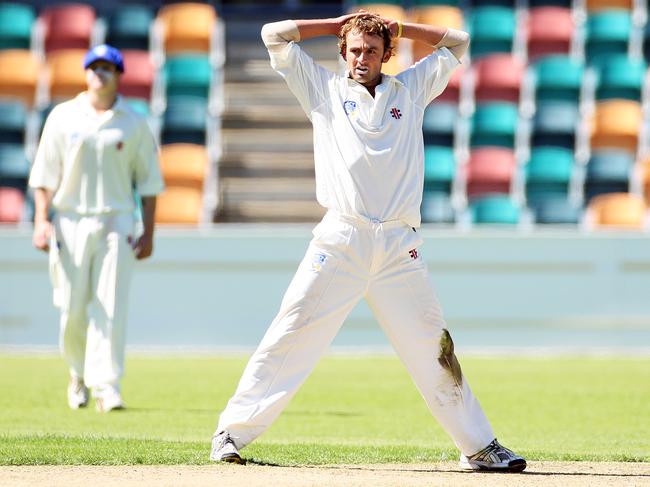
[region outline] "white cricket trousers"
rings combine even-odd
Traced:
[[[54,293],[54,304],[60,308],[60,348],[72,376],[83,378],[87,386],[93,389],[93,394],[98,397],[112,389],[119,391],[119,382],[124,370],[126,322],[129,289],[135,258],[130,242],[134,234],[134,217],[129,213],[114,213],[100,216],[84,216],[73,214],[58,214],[54,221],[54,236],[50,249],[50,272]]]
[[[247,365],[235,393],[220,416],[217,431],[228,430],[239,448],[244,447],[265,431],[278,416],[310,373],[335,336],[345,319],[361,298],[365,299],[414,381],[430,410],[464,455],[470,455],[482,449],[494,439],[493,431],[478,402],[464,377],[456,378],[439,360],[446,327],[425,263],[417,251],[422,241],[417,232],[400,221],[378,223],[336,214],[330,211],[313,231],[314,237],[282,301],[280,310]]]

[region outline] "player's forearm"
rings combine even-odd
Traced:
[[[152,236],[154,232],[155,211],[156,205],[156,196],[144,196],[141,198],[142,208],[143,233],[147,235]]]
[[[34,219],[35,223],[44,222],[48,220],[48,213],[51,195],[50,191],[44,188],[36,188],[34,191]]]
[[[303,40],[321,36],[332,35],[338,35],[340,31],[343,17],[339,18],[319,19],[297,20],[287,20],[265,24],[262,29],[262,38],[268,49],[280,48],[292,41],[297,42]],[[348,16],[343,16],[347,19]]]
[[[455,29],[443,27],[420,24],[408,23],[403,23],[402,36],[403,37],[424,42],[435,47],[446,47],[453,53],[456,58],[460,60],[467,50],[469,43],[469,33]]]

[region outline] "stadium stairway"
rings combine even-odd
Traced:
[[[281,77],[271,69],[267,52],[259,36],[263,21],[255,19],[229,19],[227,25],[227,62],[225,67],[224,108],[222,123],[223,154],[219,166],[220,209],[215,221],[229,222],[315,222],[325,213],[315,200],[314,166],[311,124]],[[309,40],[301,44],[318,62],[333,70],[337,69],[335,38]]]

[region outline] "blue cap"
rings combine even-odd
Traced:
[[[93,63],[97,61],[105,61],[115,65],[118,71],[123,73],[124,69],[123,56],[119,50],[107,44],[102,44],[93,47],[85,54],[83,65],[84,69],[86,69]]]

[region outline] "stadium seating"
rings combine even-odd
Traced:
[[[180,183],[194,184],[198,189],[202,189],[206,171],[208,164],[208,156],[206,148],[201,145],[182,143],[162,145],[160,154],[161,169],[166,185],[172,185]]]
[[[471,120],[471,128],[470,147],[489,146],[499,146],[514,149],[516,134],[518,123],[518,113],[517,106],[511,103],[499,102],[494,102],[477,105],[475,112]]]
[[[489,194],[474,200],[470,203],[471,216],[473,224],[489,224],[512,225],[519,223],[520,217],[520,209],[508,195],[502,194]]]
[[[121,5],[117,8],[113,9],[107,21],[107,28],[106,43],[120,49],[148,50],[150,43],[150,27],[154,18],[154,14],[151,6],[139,4],[130,5],[126,5]]]
[[[595,196],[606,193],[628,192],[630,188],[630,178],[634,163],[634,159],[628,152],[624,151],[607,150],[605,151],[597,151],[591,157],[587,165],[584,187],[585,199],[588,203]]]
[[[526,200],[529,206],[533,205],[541,200],[554,199],[567,199],[575,164],[572,150],[555,147],[543,147],[532,150],[530,159],[525,167],[525,182]]]
[[[200,97],[206,100],[208,99],[212,75],[212,68],[210,64],[208,56],[201,54],[185,54],[177,56],[168,57],[164,67],[164,71],[163,75],[166,88],[166,96],[187,96]]]
[[[173,96],[168,98],[166,111],[163,116],[163,122],[161,134],[161,142],[165,144],[178,143],[183,142],[203,145],[206,141],[207,113],[207,107],[204,99],[199,97],[183,96]]]
[[[149,100],[151,97],[151,92],[154,79],[154,68],[148,51],[138,50],[126,49],[122,51],[124,59],[125,73],[121,76],[120,85],[120,93],[125,96],[139,98]]]
[[[588,206],[590,223],[595,227],[611,227],[633,229],[642,229],[645,224],[647,208],[642,198],[637,195],[626,193],[612,193],[601,195],[593,199]]]
[[[528,202],[528,204],[533,216],[534,222],[538,224],[567,225],[576,225],[580,220],[582,212],[582,208],[576,204],[570,201],[566,197],[558,196],[549,196],[547,197]]]
[[[42,11],[40,17],[44,31],[44,49],[47,54],[55,50],[66,49],[82,49],[86,50],[90,47],[90,43],[95,21],[95,12],[93,6],[78,3],[65,4],[45,7]]]
[[[471,199],[490,193],[500,193],[509,194],[511,190],[511,186],[516,166],[516,159],[513,151],[505,148],[491,147],[486,147],[477,149],[471,151],[465,170],[466,186],[467,196]]]
[[[10,49],[8,50],[0,50],[0,97],[18,99],[30,106],[34,105],[39,74],[40,65],[35,55],[30,50],[16,49]]]
[[[461,9],[456,6],[450,5],[423,5],[414,7],[411,17],[414,22],[435,25],[443,25],[450,28],[460,29],[464,29],[463,13]],[[419,60],[428,55],[433,51],[433,47],[425,43],[418,41],[413,41],[413,62]]]
[[[624,10],[608,10],[597,12],[588,16],[586,26],[585,55],[588,63],[592,65],[598,65],[606,60],[613,55],[627,55],[629,47],[629,41],[632,29],[632,23],[631,12]]]
[[[135,112],[140,114],[148,118],[151,114],[149,101],[141,98],[137,98],[125,97],[125,100],[128,104]]]
[[[163,41],[163,48],[167,55],[186,52],[205,53],[210,52],[212,35],[215,28],[216,12],[210,4],[186,2],[170,4],[163,6],[158,13],[158,20],[161,26]]]
[[[513,103],[518,103],[520,98],[520,90],[525,71],[525,66],[520,61],[510,54],[493,54],[482,59],[475,63],[474,69],[475,73],[475,97],[477,102],[496,101],[507,101]]]
[[[586,7],[589,12],[593,12],[605,10],[620,9],[632,10],[633,6],[633,0],[586,0]]]
[[[455,212],[448,195],[434,192],[424,194],[421,209],[421,216],[422,222],[426,223],[449,224],[454,223],[456,219]]]
[[[163,193],[158,196],[157,200],[155,221],[159,224],[189,224],[194,225],[199,222],[202,206],[202,191],[196,187],[192,182],[185,185],[177,184],[167,187]]]
[[[560,101],[548,101],[538,104],[533,120],[531,138],[531,147],[546,146],[556,146],[574,150],[576,142],[576,129],[580,121],[580,116],[577,105],[572,102]]]
[[[23,191],[17,188],[0,186],[0,223],[16,223],[20,221],[23,215],[25,200]]]
[[[454,143],[455,127],[459,114],[458,106],[452,103],[438,102],[437,99],[427,107],[424,114],[423,127],[424,143],[428,145],[439,145],[452,147]]]
[[[17,3],[0,3],[0,49],[29,49],[31,44],[31,33],[36,18],[34,9],[29,5]]]
[[[50,100],[59,101],[72,98],[86,89],[86,80],[83,68],[83,60],[87,49],[61,49],[49,53],[47,60],[48,68],[49,90]]]
[[[529,60],[532,61],[551,54],[567,54],[570,52],[571,44],[574,33],[574,24],[571,10],[567,8],[551,6],[533,8],[530,10],[528,22],[528,38],[527,47]]]
[[[639,59],[631,59],[626,56],[613,56],[602,62],[599,72],[596,94],[596,100],[617,99],[624,99],[637,101],[641,101],[641,97],[647,68],[645,62]]]
[[[26,106],[21,102],[17,100],[0,100],[0,143],[6,143],[23,144],[25,140],[25,128],[27,120],[27,113]]]
[[[14,144],[4,143],[0,145],[0,185],[5,186],[11,186],[22,190],[26,189],[27,180],[30,168],[30,163],[27,158],[22,144]]]
[[[424,189],[425,193],[434,192],[450,195],[456,168],[456,162],[452,148],[437,146],[426,146],[424,154]]]
[[[640,104],[634,101],[616,100],[598,101],[592,127],[591,144],[592,149],[624,149],[636,155],[640,127],[642,122],[642,109]]]
[[[549,100],[566,101],[579,102],[584,73],[584,69],[583,65],[567,56],[556,55],[543,58],[536,63],[534,67],[535,81],[535,97],[537,102]]]
[[[472,59],[477,59],[493,53],[510,53],[512,49],[516,25],[514,9],[510,7],[488,5],[475,7],[469,17],[469,29],[472,39],[470,46],[470,50]]]

